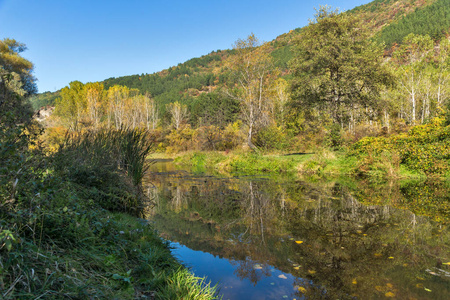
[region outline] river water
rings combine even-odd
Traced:
[[[170,162],[156,162],[146,178],[146,189],[156,205],[146,213],[160,235],[171,242],[175,256],[197,276],[207,278],[213,285],[217,284],[223,299],[317,299],[450,299],[450,272],[449,189],[445,183],[390,183],[381,185],[345,180],[302,180],[290,178],[269,178],[254,176],[221,177],[179,169]]]

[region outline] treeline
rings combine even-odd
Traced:
[[[213,53],[200,59],[195,59],[158,74],[130,76],[107,80],[103,83],[89,83],[73,82],[61,91],[56,104],[55,114],[60,124],[74,131],[107,127],[122,128],[123,126],[153,130],[161,150],[173,152],[192,149],[209,150],[226,150],[245,144],[254,149],[299,150],[303,151],[322,145],[341,148],[365,136],[376,136],[405,131],[409,126],[428,123],[434,118],[443,114],[449,103],[450,91],[450,73],[449,68],[450,42],[446,37],[437,42],[431,36],[410,34],[386,58],[383,45],[372,41],[371,28],[354,14],[343,14],[322,6],[310,25],[300,30],[296,38],[289,43],[282,37],[276,43],[260,43],[254,35],[236,42],[232,51]],[[286,62],[288,69],[281,68],[277,56],[291,59]],[[218,74],[210,72],[214,67],[221,69]]]
[[[421,9],[416,9],[415,13],[409,14],[405,16],[398,21],[383,28],[376,38],[380,42],[384,42],[389,47],[395,44],[401,44],[403,40],[408,34],[412,33],[420,35],[429,35],[435,40],[439,40],[445,35],[449,33],[450,25],[450,0],[438,0],[434,3]]]

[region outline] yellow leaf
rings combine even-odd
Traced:
[[[303,287],[299,287],[298,290],[302,293],[306,293],[307,290]]]
[[[432,290],[425,288],[424,289],[425,291],[429,292],[433,291]]]
[[[302,241],[294,241],[298,244],[302,244],[304,242]]]
[[[295,270],[299,270],[301,268],[299,267],[294,267]]]
[[[442,263],[445,265],[450,265],[450,262],[445,262],[447,263]]]
[[[312,275],[316,273],[316,271],[312,270],[308,270],[308,273]]]
[[[387,297],[391,297],[391,298],[395,297],[395,294],[391,292],[387,292],[385,295]]]
[[[420,288],[424,288],[422,283],[419,283],[415,285],[417,286],[415,287]]]
[[[391,283],[387,283],[386,286],[389,288],[393,288],[393,285]]]
[[[375,253],[374,256],[376,257],[380,257],[383,255],[380,253]]]
[[[278,278],[285,279],[287,279],[287,277],[283,274],[282,274],[278,276]]]
[[[382,291],[383,289],[383,287],[379,286],[375,286],[375,289],[378,291]]]
[[[357,282],[356,277],[354,280],[353,278],[352,284],[355,284],[356,286]]]
[[[394,257],[390,256],[389,259],[394,259]]]

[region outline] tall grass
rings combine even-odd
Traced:
[[[114,211],[136,212],[142,207],[144,198],[141,185],[143,177],[149,166],[149,161],[145,160],[152,147],[152,143],[145,130],[121,128],[117,130],[113,129],[105,129],[94,132],[90,131],[85,133],[68,135],[55,156],[55,160],[58,168],[64,171],[71,180],[86,187],[84,191],[90,193],[87,197],[96,200],[104,208]],[[128,180],[121,178],[125,174]],[[137,199],[133,195],[138,195]]]

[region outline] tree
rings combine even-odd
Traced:
[[[172,123],[174,126],[176,130],[178,130],[183,122],[187,119],[188,115],[187,105],[180,104],[178,101],[173,103],[168,104],[168,110],[170,114],[172,119]]]
[[[21,84],[20,89],[25,92],[23,94],[27,96],[37,93],[37,87],[35,83],[36,80],[32,74],[34,68],[33,63],[24,58],[19,55],[27,49],[25,44],[19,42],[14,39],[4,38],[6,39],[0,40],[0,69],[2,73],[2,76],[7,73],[10,74],[17,74],[20,78],[20,82]]]
[[[61,90],[60,94],[60,98],[56,100],[55,110],[55,114],[65,121],[66,125],[71,129],[77,132],[80,128],[79,124],[86,111],[86,107],[85,86],[82,82],[78,81],[74,81],[69,83],[69,87],[65,87]]]
[[[97,129],[100,123],[101,118],[105,112],[104,101],[105,96],[104,87],[102,83],[97,82],[93,83],[88,83],[85,85],[86,103],[86,111],[89,119],[93,124],[94,128]]]
[[[337,10],[332,10],[327,6],[321,6],[317,11],[315,18],[302,32],[295,42],[294,51],[294,57],[290,63],[294,77],[291,85],[292,97],[297,107],[314,111],[328,112],[336,123],[343,125],[344,121],[352,117],[351,112],[357,109],[366,108],[376,109],[380,91],[385,86],[393,83],[393,77],[382,62],[383,47],[369,40],[370,34],[368,29],[356,15],[341,13]]]
[[[429,35],[425,36],[410,34],[403,39],[403,43],[393,54],[397,67],[400,88],[405,94],[407,101],[404,106],[405,115],[411,123],[415,124],[422,103],[422,119],[422,124],[427,110],[429,111],[429,98],[431,86],[430,74],[433,72],[427,62],[431,57],[434,45],[433,41]]]
[[[247,144],[251,149],[257,149],[252,141],[252,137],[257,129],[269,123],[272,103],[270,96],[270,82],[274,70],[273,67],[272,58],[269,53],[268,44],[261,44],[253,33],[244,40],[239,39],[235,44],[233,48],[236,54],[232,56],[229,64],[230,68],[236,77],[236,85],[228,89],[227,94],[240,102],[241,111],[244,123],[248,126]]]

